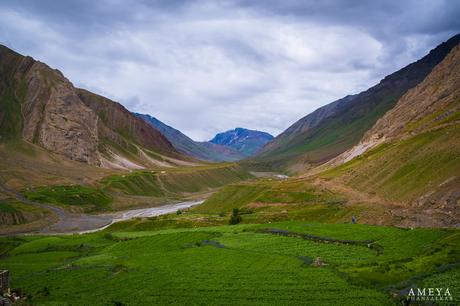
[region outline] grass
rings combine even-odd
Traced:
[[[75,206],[83,208],[85,211],[104,210],[110,210],[110,204],[113,200],[111,196],[100,190],[92,187],[75,185],[71,185],[69,186],[52,186],[38,187],[23,193],[29,199],[37,202],[54,204],[62,206]]]
[[[331,192],[327,190],[319,190],[309,183],[301,179],[277,180],[266,180],[260,180],[234,184],[227,186],[207,199],[204,203],[192,209],[192,212],[206,214],[218,214],[222,216],[228,216],[233,208],[239,208],[243,216],[243,222],[255,223],[290,219],[299,220],[317,220],[327,222],[336,222],[340,220],[348,220],[355,211],[344,207],[346,200],[340,195]]]
[[[0,112],[0,141],[4,141],[8,140],[15,139],[21,134],[22,128],[22,121],[21,103],[16,99],[14,95],[13,88],[7,87],[4,91],[2,96],[0,96],[0,104],[2,109]]]
[[[375,192],[389,199],[400,200],[411,200],[424,194],[450,178],[460,173],[460,126],[457,125],[424,133],[402,141],[382,145],[365,153],[361,156],[326,172],[322,175],[327,178],[342,177],[352,187],[369,192]]]
[[[9,226],[13,225],[18,225],[32,222],[43,218],[48,215],[48,211],[40,208],[29,205],[24,204],[16,200],[10,199],[6,199],[4,200],[0,200],[0,228]]]
[[[446,281],[458,299],[459,285],[457,280],[458,268],[445,268],[441,271],[437,261],[443,257],[443,265],[460,261],[458,230],[412,230],[354,224],[328,224],[288,221],[279,223],[189,228],[166,228],[154,218],[143,222],[157,224],[145,232],[132,227],[132,222],[119,223],[102,232],[84,235],[43,237],[39,236],[0,238],[0,250],[4,255],[0,260],[0,266],[11,271],[13,287],[21,287],[27,295],[30,303],[42,305],[82,305],[196,304],[287,305],[311,304],[318,305],[391,305],[398,302],[391,298],[392,294],[405,287],[405,281],[411,281],[411,285],[436,284],[446,286]],[[268,228],[308,234],[331,239],[353,239],[357,241],[370,241],[383,247],[383,254],[378,254],[374,249],[361,245],[306,240],[296,237],[286,237],[259,232]],[[311,263],[318,257],[327,265],[317,267]]]
[[[166,169],[159,171],[135,171],[127,174],[110,176],[101,181],[104,186],[104,190],[133,195],[158,196],[179,196],[185,193],[193,193],[207,190],[252,177],[248,172],[241,168],[232,164],[224,164],[222,165],[214,165],[198,167],[185,167],[173,169]]]

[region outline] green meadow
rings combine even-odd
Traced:
[[[178,304],[225,305],[301,305],[397,305],[405,297],[399,292],[412,286],[449,286],[454,298],[460,298],[460,234],[459,230],[423,229],[404,229],[356,224],[326,224],[303,221],[289,221],[272,223],[211,226],[199,226],[195,223],[177,223],[183,227],[174,228],[164,221],[170,218],[186,219],[189,211],[178,216],[170,215],[143,220],[143,230],[135,226],[138,220],[119,223],[101,232],[82,235],[5,237],[0,239],[0,267],[11,270],[13,287],[21,287],[28,297],[27,302],[33,305],[174,305]]]

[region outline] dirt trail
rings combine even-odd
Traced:
[[[354,189],[344,184],[337,180],[328,180],[317,177],[313,179],[308,177],[314,185],[320,188],[324,188],[343,195],[349,200],[346,205],[355,206],[362,204],[366,205],[371,204],[371,206],[367,206],[369,215],[364,218],[366,222],[379,225],[391,225],[403,227],[454,227],[459,228],[460,226],[455,216],[444,210],[435,208],[430,208],[418,209],[409,203],[389,201],[378,196]],[[372,214],[372,210],[380,211],[376,214]]]
[[[354,189],[346,185],[335,180],[331,181],[317,177],[312,181],[318,187],[327,189],[337,193],[345,195],[349,201],[357,203],[367,203],[384,205],[388,207],[394,208],[403,207],[403,203],[393,202],[389,201],[378,196],[374,195]]]

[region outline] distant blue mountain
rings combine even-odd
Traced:
[[[252,156],[253,155],[260,151],[263,146],[274,138],[273,136],[265,132],[264,132],[242,128],[236,128],[236,129],[217,134],[210,142],[215,144],[228,146],[235,149],[239,152],[246,157]]]
[[[244,156],[234,149],[230,147],[206,142],[196,142],[178,130],[170,126],[165,124],[153,116],[135,113],[136,116],[143,119],[162,133],[172,144],[178,151],[190,156],[203,160],[210,161],[235,161],[244,158]]]
[[[203,160],[212,161],[236,161],[251,156],[261,149],[265,143],[274,138],[270,134],[262,132],[249,130],[241,128],[226,132],[217,134],[210,142],[196,142],[178,130],[165,124],[156,118],[150,115],[133,113],[138,117],[143,119],[161,132],[173,145],[177,150],[183,153]]]

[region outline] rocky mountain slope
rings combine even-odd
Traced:
[[[265,132],[258,131],[241,128],[236,128],[236,129],[217,134],[210,142],[214,144],[220,145],[224,145],[235,149],[243,155],[243,156],[248,157],[253,155],[260,151],[263,146],[274,138],[273,136]]]
[[[406,93],[391,110],[386,113],[364,136],[360,143],[331,162],[339,166],[326,171],[326,176],[341,181],[354,188],[378,195],[390,200],[401,201],[409,204],[408,210],[414,209],[425,212],[426,220],[416,220],[416,224],[424,223],[430,226],[438,226],[442,225],[457,226],[460,218],[460,49],[459,43],[432,71],[420,84]]]
[[[143,114],[134,114],[143,119],[161,132],[173,145],[178,151],[205,161],[236,161],[253,155],[263,147],[267,142],[274,138],[269,134],[264,132],[248,130],[241,128],[218,134],[210,141],[206,142],[198,142],[193,140],[178,130],[149,115]]]
[[[73,160],[96,166],[111,168],[140,168],[153,165],[172,165],[179,159],[187,159],[176,151],[170,142],[157,130],[132,114],[119,104],[84,90],[78,89],[58,71],[30,57],[23,56],[4,46],[0,46],[0,142],[23,140],[27,143],[37,145],[49,151]]]
[[[361,93],[338,100],[317,110],[298,121],[268,144],[264,148],[253,161],[253,163],[270,167],[285,169],[297,164],[315,164],[324,162],[331,159],[357,144],[374,123],[396,104],[400,97],[423,80],[437,64],[441,62],[454,46],[460,42],[460,34],[453,37],[446,42],[441,44],[421,59],[384,78],[380,83]]]

